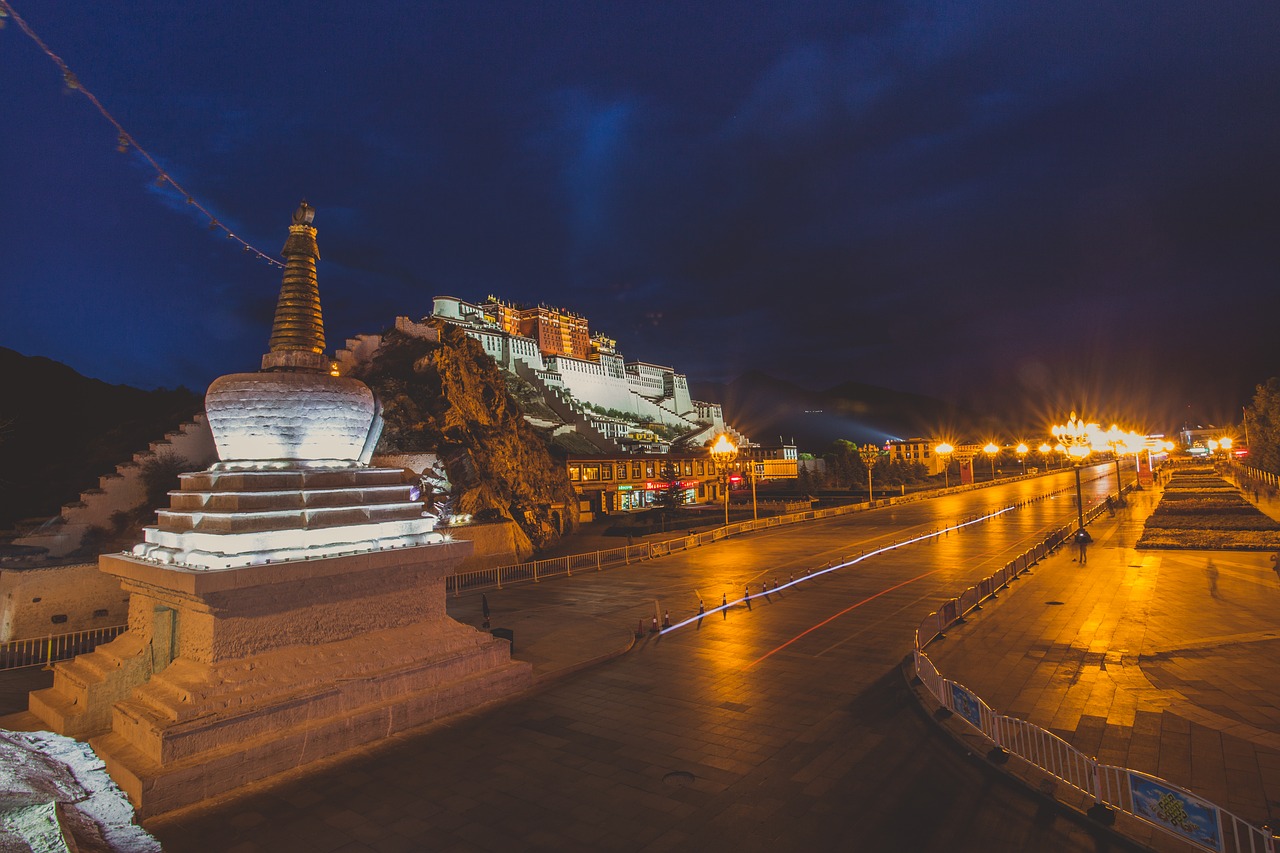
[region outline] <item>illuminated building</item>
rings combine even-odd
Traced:
[[[619,454],[611,456],[571,456],[566,462],[569,479],[581,502],[579,518],[587,522],[596,516],[647,508],[658,504],[660,495],[667,489],[667,483],[662,481],[664,466],[671,464],[679,469],[686,505],[713,503],[721,499],[720,484],[714,467],[705,451],[699,452],[637,455]]]
[[[616,341],[602,334],[590,335],[587,320],[573,313],[541,306],[529,309],[515,307],[492,297],[479,306],[448,295],[434,298],[432,317],[462,327],[501,368],[522,378],[543,394],[552,408],[562,407],[561,416],[606,452],[624,449],[616,440],[620,414],[642,430],[645,423],[658,424],[687,446],[699,446],[718,433],[729,432],[744,445],[748,440],[725,423],[720,405],[690,399],[687,377],[670,366],[640,361],[627,362],[616,349]]]

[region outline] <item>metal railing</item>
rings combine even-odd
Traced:
[[[1039,561],[1069,538],[1074,525],[1053,530],[1043,541],[925,617],[917,629],[913,659],[916,676],[939,703],[985,736],[998,750],[1014,755],[1093,799],[1097,810],[1116,809],[1185,842],[1195,848],[1240,853],[1276,853],[1275,839],[1269,829],[1252,824],[1189,791],[1160,778],[1123,767],[1101,763],[1053,733],[1020,718],[999,714],[974,692],[941,674],[924,651],[928,644]],[[1088,523],[1106,508],[1098,505],[1084,515]]]
[[[531,561],[456,573],[446,578],[446,591],[457,596],[464,592],[498,589],[518,583],[533,582],[577,573],[633,564],[710,544],[729,537],[782,526],[836,517],[893,504],[896,500],[891,498],[868,504],[855,504],[787,514],[736,523],[706,531],[658,542],[647,542],[570,556]],[[1075,491],[1072,485],[1046,493],[1042,497]],[[1090,512],[1102,510],[1100,505]],[[908,500],[919,499],[911,495]]]
[[[1236,462],[1231,465],[1235,468],[1244,476],[1274,489],[1280,489],[1280,477],[1273,473],[1247,465]]]
[[[0,670],[46,665],[93,651],[96,646],[112,640],[127,629],[127,625],[117,625],[37,638],[20,639],[0,643]]]

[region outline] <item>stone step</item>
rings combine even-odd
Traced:
[[[220,534],[319,529],[324,528],[360,525],[391,521],[408,521],[422,518],[423,504],[416,502],[351,506],[228,512],[161,510],[157,512],[158,529],[171,532],[191,531]]]
[[[174,511],[246,512],[288,509],[364,506],[392,503],[409,503],[413,485],[405,483],[355,488],[342,488],[262,492],[258,491],[219,491],[215,492],[187,490],[170,491],[170,509]]]

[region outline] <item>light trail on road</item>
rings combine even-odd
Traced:
[[[951,529],[957,530],[987,521],[1018,508],[1020,505],[1012,505],[996,511],[941,530],[937,530],[869,551],[850,560],[812,572],[800,578],[775,586],[772,592],[778,592],[812,579],[863,562],[876,556],[937,537],[947,535]],[[744,596],[681,621],[661,630],[659,636],[665,635],[681,628],[695,623],[709,615],[746,603],[750,596]],[[891,590],[908,584],[941,570],[937,569],[880,592],[857,605],[847,608],[846,612]],[[783,645],[789,645],[797,637]]]

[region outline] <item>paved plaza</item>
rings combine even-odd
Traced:
[[[921,617],[1073,516],[1070,475],[1053,476],[746,536],[632,566],[488,592],[493,625],[514,631],[514,656],[532,662],[537,683],[532,692],[205,804],[148,822],[168,851],[649,850],[1122,850],[1130,845],[988,765],[979,751],[960,748],[911,692],[901,666]],[[1264,554],[1133,551],[1133,545],[1157,492],[1134,495],[1129,507],[1097,521],[1086,568],[1062,550],[928,650],[943,674],[967,685],[997,709],[1044,725],[1101,759],[1159,774],[1251,820],[1265,821],[1277,796],[1280,714],[1268,688],[1280,626],[1280,585]],[[765,596],[758,593],[760,581],[784,582],[860,553],[1011,504],[1019,509]],[[739,596],[749,583],[754,600],[665,636],[634,637],[636,624],[668,608],[674,621]],[[480,595],[451,598],[450,615],[479,627]],[[1086,501],[1098,502],[1115,483],[1105,477],[1086,484]]]
[[[1094,522],[1087,566],[1072,562],[1067,548],[1018,582],[995,604],[975,614],[926,650],[942,673],[972,689],[999,712],[1037,723],[1102,761],[1156,775],[1192,791],[1255,824],[1280,826],[1280,694],[1275,689],[1280,657],[1280,584],[1270,552],[1137,551],[1133,547],[1160,493],[1149,491],[1131,495],[1129,508]]]

